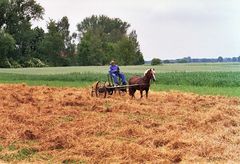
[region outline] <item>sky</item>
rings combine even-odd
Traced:
[[[35,0],[44,7],[45,11],[44,20],[33,23],[36,26],[40,26],[46,29],[46,22],[52,19],[59,21],[63,16],[67,16],[69,19],[71,32],[76,32],[76,25],[86,18],[92,15],[105,15],[112,18],[118,18],[131,24],[129,31],[136,30],[138,37],[139,44],[145,60],[151,60],[152,58],[169,59],[174,59],[186,57],[199,58],[217,58],[218,56],[229,57],[240,56],[240,0]]]

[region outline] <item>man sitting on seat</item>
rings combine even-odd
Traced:
[[[120,72],[119,66],[117,65],[116,64],[114,60],[113,59],[110,63],[109,73],[113,79],[114,81],[114,85],[119,85],[118,78],[119,77],[121,78],[122,84],[122,85],[126,85],[127,84],[126,79],[124,74]]]

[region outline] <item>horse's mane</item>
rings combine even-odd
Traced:
[[[153,71],[151,72],[155,73],[155,70],[153,68],[149,68],[151,69],[147,69],[144,73],[144,77],[148,72],[149,71]]]
[[[144,72],[144,76],[145,76],[150,69],[148,69]]]

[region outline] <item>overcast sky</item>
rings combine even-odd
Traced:
[[[44,20],[36,24],[42,27],[46,28],[46,22],[50,18],[58,21],[64,16],[68,17],[71,25],[70,30],[73,32],[77,30],[76,25],[81,22],[84,18],[88,17],[94,14],[97,15],[103,14],[110,17],[119,18],[131,24],[131,29],[135,29],[137,32],[141,50],[143,53],[145,60],[150,60],[155,57],[162,59],[172,59],[190,56],[193,58],[208,58],[221,56],[226,57],[240,56],[240,0],[35,0],[45,8]]]

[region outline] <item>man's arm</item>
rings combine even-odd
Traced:
[[[120,73],[120,69],[118,65],[117,68],[117,73]]]
[[[118,73],[119,72],[119,68],[116,64],[115,66],[111,66],[109,72],[112,73]]]

